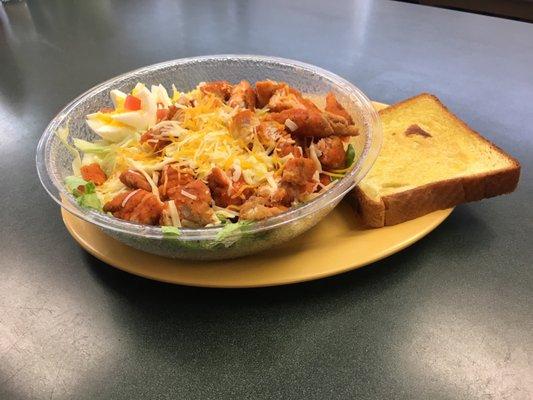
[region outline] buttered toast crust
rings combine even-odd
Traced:
[[[520,173],[520,163],[474,130],[447,109],[437,97],[427,93],[423,93],[419,95],[396,104],[382,110],[379,113],[382,118],[396,112],[401,107],[410,104],[414,106],[421,100],[430,100],[437,104],[443,114],[451,118],[465,129],[469,135],[475,135],[482,143],[508,160],[508,164],[505,168],[486,171],[461,177],[448,177],[444,176],[433,182],[388,195],[378,196],[372,196],[359,186],[355,188],[352,195],[356,199],[358,212],[366,225],[372,227],[379,227],[396,224],[425,215],[436,210],[445,209],[467,202],[475,201],[511,192],[516,188]],[[408,127],[405,134],[429,135],[429,133],[415,125]]]

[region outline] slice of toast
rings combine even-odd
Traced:
[[[383,145],[375,164],[353,193],[357,201],[358,210],[365,224],[374,227],[397,224],[438,210],[452,207],[461,203],[479,200],[511,192],[516,188],[519,179],[520,163],[469,127],[451,112],[433,95],[424,93],[379,111],[383,127]]]

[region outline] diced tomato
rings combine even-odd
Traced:
[[[103,113],[110,113],[114,111],[114,109],[109,107],[102,107],[101,109],[100,107],[100,112]]]
[[[169,110],[165,108],[163,108],[157,110],[156,115],[158,121],[161,121],[166,119],[169,113]]]
[[[128,95],[125,100],[124,107],[126,109],[132,111],[136,111],[141,109],[141,100],[138,98],[132,95]]]

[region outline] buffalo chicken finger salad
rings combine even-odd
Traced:
[[[355,157],[352,138],[358,134],[358,128],[348,113],[331,92],[326,96],[324,110],[287,83],[267,80],[256,82],[254,87],[247,80],[233,85],[226,81],[202,82],[194,90],[184,93],[173,86],[171,96],[162,85],[147,87],[139,82],[129,94],[116,90],[110,92],[113,107],[105,108],[87,116],[87,125],[101,138],[92,142],[74,138],[70,145],[67,128],[58,130],[58,136],[74,155],[73,174],[65,179],[66,186],[81,206],[95,209],[126,221],[175,229],[182,227],[203,227],[266,219],[312,199],[327,190],[350,169]]]

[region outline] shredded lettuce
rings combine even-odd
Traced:
[[[216,212],[215,214],[216,216],[222,224],[224,224],[230,221],[230,216],[229,218],[228,214],[221,212]]]
[[[99,165],[101,161],[99,156],[95,154],[89,153],[85,153],[87,154],[83,154],[82,159],[82,166],[89,165],[93,163],[98,163]]]
[[[200,241],[179,241],[180,246],[193,249],[199,249],[201,248],[210,249],[221,246],[225,247],[229,247],[241,239],[250,225],[252,224],[252,221],[245,221],[234,223],[228,221],[217,235],[214,241],[205,243]],[[179,228],[171,226],[162,226],[161,231],[166,238],[172,239],[172,238],[176,239],[182,234]]]
[[[72,194],[75,189],[76,191],[79,186],[85,186],[88,182],[83,179],[83,178],[76,176],[67,176],[65,179],[65,184],[67,188]]]
[[[97,210],[102,211],[102,206],[98,197],[96,193],[96,189],[94,183],[90,182],[87,182],[84,187],[84,191],[80,191],[77,187],[73,193],[76,198],[77,202],[80,206]]]
[[[181,232],[179,228],[172,226],[161,226],[161,230],[164,236],[174,237],[182,235],[181,234]]]
[[[104,155],[108,153],[112,150],[111,145],[102,143],[93,143],[77,138],[73,138],[73,142],[75,147],[85,153],[100,154]]]
[[[56,130],[56,135],[73,157],[72,167],[74,174],[79,176],[80,174],[81,162],[81,158],[79,153],[75,147],[68,143],[69,130],[67,127],[63,127]]]
[[[100,211],[102,211],[102,206],[100,201],[96,193],[92,193],[88,194],[83,194],[79,197],[77,199],[78,204],[83,207],[93,209]]]
[[[225,247],[229,247],[240,239],[252,223],[251,221],[240,221],[235,223],[229,223],[225,224],[222,230],[217,234],[215,239],[217,244],[221,243]]]
[[[89,164],[95,162],[99,163],[106,175],[109,176],[113,174],[116,161],[116,154],[115,149],[116,145],[110,144],[104,141],[97,141],[93,143],[77,138],[73,138],[74,146],[78,149],[83,152],[82,165]]]
[[[65,178],[65,184],[67,188],[74,196],[78,204],[83,207],[97,210],[102,212],[102,206],[100,201],[96,193],[96,188],[93,182],[89,182],[77,176],[69,176]],[[80,185],[84,189],[80,190]]]
[[[112,175],[114,171],[117,157],[115,152],[110,152],[105,155],[105,157],[101,160],[100,165],[103,170],[108,177]]]

